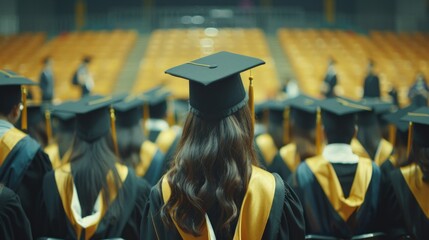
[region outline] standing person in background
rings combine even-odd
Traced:
[[[226,52],[220,52],[167,70],[166,73],[189,80],[190,110],[184,126],[183,134],[175,156],[173,165],[156,186],[152,188],[149,203],[146,207],[141,227],[142,231],[141,239],[194,239],[198,236],[202,239],[253,239],[304,239],[304,231],[302,207],[297,197],[278,175],[267,172],[259,168],[253,148],[253,120],[247,104],[248,100],[239,72],[264,64],[263,60]]]
[[[54,110],[76,113],[76,134],[70,152],[62,165],[53,171],[45,175],[43,185],[44,212],[40,217],[44,225],[43,229],[45,237],[52,237],[66,239],[102,239],[109,238],[138,239],[140,235],[139,223],[142,217],[142,210],[146,202],[150,188],[146,181],[137,177],[132,169],[120,164],[116,152],[116,141],[113,121],[114,117],[109,107],[121,97],[113,97],[91,96],[76,102],[70,102],[57,106]]]
[[[42,196],[41,192],[43,177],[46,173],[52,169],[50,161],[48,157],[43,151],[38,143],[28,135],[13,126],[20,118],[23,101],[22,94],[22,85],[34,85],[35,83],[21,76],[9,71],[0,70],[0,182],[17,193],[21,200],[23,208],[32,226],[33,236],[37,236],[40,230],[39,223],[40,224],[38,211],[40,207]],[[24,115],[22,121],[27,122]],[[25,105],[23,111],[27,111]]]
[[[335,61],[333,58],[329,58],[328,66],[326,75],[323,81],[322,86],[321,92],[324,97],[329,98],[334,97],[336,96],[335,89],[335,88],[337,84],[337,75],[335,69]]]
[[[368,65],[368,71],[367,76],[366,76],[364,81],[363,96],[365,98],[380,98],[381,96],[380,83],[379,77],[374,73],[374,63],[372,59],[370,59]]]
[[[52,67],[52,58],[48,55],[43,61],[44,67],[42,73],[41,72],[39,83],[42,94],[42,101],[44,102],[51,103],[54,97],[54,79]]]
[[[94,82],[91,74],[89,71],[89,64],[91,61],[91,57],[87,56],[86,55],[81,63],[78,68],[74,75],[72,80],[72,84],[80,87],[81,89],[81,95],[82,97],[86,96],[90,94],[94,86]]]
[[[421,72],[417,74],[415,83],[412,85],[408,93],[408,97],[412,105],[419,107],[427,106],[428,104],[429,92],[429,88],[427,84],[426,80],[423,74]]]

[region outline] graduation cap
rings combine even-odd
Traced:
[[[177,77],[189,80],[190,111],[202,118],[211,119],[218,119],[226,117],[234,113],[246,105],[249,98],[246,93],[239,73],[265,63],[260,59],[228,52],[219,52],[166,70],[166,73]],[[253,87],[249,87],[249,94],[251,97],[249,104],[253,111],[253,97],[252,92]]]
[[[147,101],[148,105],[148,111],[146,114],[152,118],[161,119],[165,117],[168,109],[168,99],[171,95],[171,92],[169,91],[165,88],[161,86],[157,86],[144,93],[144,97]]]
[[[399,134],[401,138],[405,138],[408,130],[408,125],[409,125],[406,121],[402,121],[401,118],[407,115],[407,113],[412,111],[416,109],[417,107],[413,105],[410,105],[406,107],[398,110],[394,112],[383,115],[383,119],[387,122],[391,124],[389,131],[389,142],[391,142],[393,146],[394,145],[396,140],[396,136],[397,132]]]
[[[413,142],[422,147],[429,147],[429,143],[428,139],[429,133],[429,107],[422,107],[409,112],[401,119],[409,122],[409,126],[408,153],[410,152],[411,146]]]
[[[354,129],[356,114],[362,112],[367,111],[371,111],[371,108],[363,105],[358,104],[351,100],[344,98],[331,98],[318,102],[321,109],[321,115],[324,128],[331,133],[337,135],[335,136],[341,143],[342,135],[350,134],[349,130]]]
[[[363,105],[368,107],[371,108],[371,111],[367,111],[359,113],[358,116],[358,120],[359,124],[364,125],[371,125],[377,123],[377,120],[382,126],[386,123],[383,118],[383,114],[384,115],[391,112],[395,110],[395,106],[392,102],[384,101],[381,100],[377,98],[365,98],[360,101],[355,103]]]
[[[54,107],[54,111],[61,111],[76,114],[76,135],[86,142],[93,142],[104,136],[112,129],[112,135],[115,142],[115,129],[114,122],[115,118],[112,109],[109,111],[110,106],[114,103],[120,101],[125,96],[106,96],[94,95],[82,99],[78,101],[68,102],[62,104]]]
[[[34,82],[9,70],[0,70],[0,92],[1,90],[0,99],[0,104],[6,104],[17,102],[17,98],[21,97],[23,108],[21,115],[21,129],[26,130],[27,128],[27,90],[23,85],[34,85],[38,84]],[[9,86],[21,86],[21,96],[16,96],[16,91],[10,91]]]
[[[295,126],[304,129],[312,129],[316,127],[316,118],[319,100],[303,94],[289,100],[289,104],[291,109],[291,116],[293,120]]]
[[[113,105],[116,115],[116,125],[124,127],[130,127],[138,124],[143,117],[143,106],[146,101],[141,94],[137,95],[130,95],[125,98],[120,102]]]
[[[58,130],[58,131],[65,132],[74,132],[76,128],[75,125],[75,118],[76,120],[75,114],[70,112],[56,111],[52,111],[51,113],[51,117],[53,120]]]

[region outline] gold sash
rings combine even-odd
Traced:
[[[58,144],[54,143],[56,144],[51,144],[45,147],[44,151],[49,157],[50,158],[53,169],[54,169],[58,168],[61,164],[62,163],[61,158],[59,153],[59,149]]]
[[[400,169],[403,176],[410,190],[417,201],[421,209],[429,220],[429,184],[424,182],[423,181],[423,174],[419,166],[415,164],[411,164],[411,165],[403,167]]]
[[[374,160],[378,167],[379,166],[380,166],[392,155],[393,147],[391,143],[384,139],[381,139],[381,140],[378,147]]]
[[[300,160],[299,156],[296,151],[296,145],[295,143],[291,143],[281,148],[279,152],[280,152],[280,156],[281,156],[283,160],[286,165],[290,170],[293,174],[295,172],[299,164],[300,164]]]
[[[270,213],[274,197],[276,184],[274,176],[272,174],[252,165],[252,173],[247,191],[244,197],[233,239],[235,240],[254,239],[262,239],[266,224],[269,218]],[[201,237],[196,237],[191,234],[185,232],[178,227],[177,223],[173,220],[173,221],[182,238],[186,240],[201,240],[206,239],[210,240],[206,224],[204,224],[201,230]],[[162,191],[164,203],[167,202],[171,194],[171,190],[166,177],[164,175],[162,182]]]
[[[155,142],[158,146],[162,153],[167,153],[167,152],[175,140],[177,134],[175,129],[171,128],[168,129],[161,132],[160,132]]]
[[[73,190],[73,178],[71,172],[71,167],[69,163],[62,166],[55,170],[55,179],[58,191],[60,195],[64,211],[72,226],[75,231],[77,238],[80,239],[83,230],[85,230],[85,239],[90,239],[94,234],[97,228],[99,223],[107,211],[102,200],[101,205],[102,212],[100,218],[97,223],[88,227],[84,229],[77,223],[73,215],[71,207],[71,203]],[[114,201],[117,195],[117,191],[111,171],[108,175],[108,184],[110,192],[110,204]],[[116,168],[123,184],[128,174],[128,168],[120,164],[116,164]]]
[[[374,162],[378,165],[376,166],[380,166],[383,164],[385,160],[387,160],[392,153],[393,150],[393,146],[387,140],[383,139],[382,138],[378,146],[377,151],[374,158]],[[357,138],[353,138],[351,142],[352,149],[353,153],[354,153],[360,157],[366,158],[370,158],[369,155]]]
[[[272,138],[269,134],[265,133],[266,134],[262,134],[256,137],[256,143],[258,146],[264,158],[267,165],[267,166],[271,165],[274,158],[278,150]]]
[[[0,139],[0,166],[1,166],[9,154],[19,141],[23,139],[23,138],[27,135],[16,128],[12,128],[6,132]]]
[[[372,175],[372,164],[370,159],[364,158],[360,158],[358,164],[354,180],[351,188],[349,197],[345,199],[339,180],[331,163],[320,155],[306,160],[306,163],[315,176],[329,201],[335,210],[341,217],[345,221],[361,206],[364,201],[365,197]]]
[[[141,146],[140,153],[140,160],[139,164],[135,167],[135,171],[137,176],[142,177],[145,175],[150,166],[154,156],[158,150],[157,146],[153,143],[147,140],[146,139]]]

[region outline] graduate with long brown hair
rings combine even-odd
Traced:
[[[258,167],[253,146],[253,125],[252,114],[247,104],[248,100],[239,72],[264,64],[263,60],[227,52],[220,52],[176,67],[165,71],[169,74],[190,80],[190,110],[185,123],[182,137],[177,150],[173,165],[151,192],[150,201],[145,210],[145,217],[142,221],[141,239],[304,239],[304,224],[302,208],[298,198],[277,174],[272,174]]]

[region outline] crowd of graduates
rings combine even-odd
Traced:
[[[53,104],[52,73],[49,69],[50,59],[45,60],[47,67],[41,75],[42,101],[27,100],[27,86],[37,84],[9,70],[0,70],[0,239],[13,239],[259,239],[429,239],[429,109],[427,105],[429,89],[423,76],[419,75],[409,94],[410,106],[400,106],[394,96],[387,100],[381,97],[380,83],[370,62],[362,99],[354,100],[335,94],[337,81],[332,59],[321,91],[323,98],[317,98],[305,95],[289,96],[283,92],[273,99],[253,104],[252,87],[246,93],[239,73],[265,63],[261,60],[227,52],[221,52],[169,69],[166,73],[189,81],[190,102],[173,100],[169,91],[162,86],[137,94],[124,94],[105,96],[91,94],[87,80],[79,80],[78,72],[73,80],[82,90],[82,99]],[[186,120],[182,119],[182,111],[188,112]],[[82,66],[91,61],[86,57]]]

